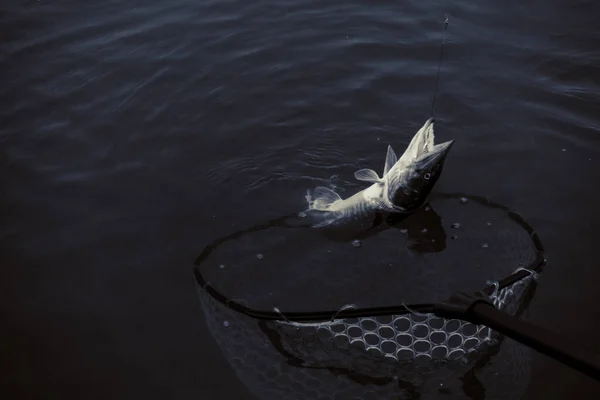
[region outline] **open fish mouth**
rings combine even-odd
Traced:
[[[443,162],[449,153],[455,141],[456,140],[451,140],[433,146],[426,151],[420,154],[413,162],[416,164],[426,165],[429,164],[433,165]]]
[[[399,160],[401,163],[406,165],[413,161],[424,154],[428,153],[433,149],[435,145],[434,122],[435,122],[433,117],[428,119],[415,135],[413,137],[407,148]]]
[[[406,168],[413,165],[433,164],[442,161],[447,155],[454,144],[454,140],[441,143],[435,145],[434,122],[434,118],[430,117],[414,136],[404,152],[397,162],[400,168]]]

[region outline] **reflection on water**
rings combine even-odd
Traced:
[[[330,240],[347,242],[356,240],[363,241],[388,229],[397,229],[399,243],[408,239],[408,247],[415,252],[439,252],[444,250],[446,246],[446,235],[441,218],[429,203],[409,215],[380,212],[374,212],[351,219],[340,225],[336,225],[319,229],[319,232]]]

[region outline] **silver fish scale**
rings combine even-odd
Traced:
[[[368,208],[364,211],[374,211],[372,210],[381,211],[393,211],[394,209],[382,198],[378,198],[376,199],[371,199],[368,203]]]
[[[363,191],[362,191],[343,201],[348,205],[339,210],[331,211],[331,214],[328,218],[339,220],[349,219],[358,217],[362,217],[371,214],[375,211],[394,211],[383,198],[364,199],[363,195]]]

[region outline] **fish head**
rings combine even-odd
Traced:
[[[404,211],[411,211],[421,206],[426,200],[441,175],[445,161],[454,143],[454,139],[440,144],[427,146],[425,149],[405,163],[401,168],[390,172],[395,174],[389,177],[388,184],[388,197],[394,206]]]

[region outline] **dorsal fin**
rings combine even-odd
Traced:
[[[394,151],[391,146],[392,145],[388,145],[387,152],[384,169],[383,175],[385,178],[385,176],[389,171],[396,163],[397,161],[397,157]]]
[[[382,180],[373,169],[362,169],[355,172],[354,175],[356,179],[362,181],[375,183],[378,182],[382,182]]]
[[[336,192],[331,189],[322,186],[318,186],[313,190],[312,197],[312,209],[322,210],[327,209],[332,204],[337,201],[342,199]]]

